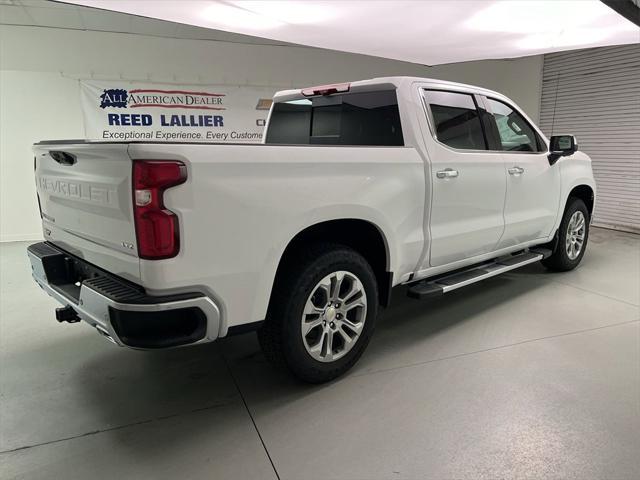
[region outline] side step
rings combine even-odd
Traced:
[[[463,270],[434,277],[419,281],[409,287],[407,294],[410,298],[421,299],[441,295],[465,286],[506,272],[538,261],[548,257],[552,251],[545,249],[539,248],[518,254],[501,257],[494,260],[476,265]]]

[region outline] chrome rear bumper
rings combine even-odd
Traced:
[[[220,323],[220,310],[212,300],[200,293],[172,295],[160,297],[146,295],[143,289],[99,269],[63,251],[49,243],[42,242],[28,246],[28,254],[31,264],[33,277],[43,290],[63,305],[71,306],[80,318],[92,326],[115,344],[135,348],[154,349],[210,342],[218,338]]]

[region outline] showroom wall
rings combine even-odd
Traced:
[[[501,92],[512,98],[534,119],[538,120],[541,89],[542,56],[534,56],[511,60],[481,61],[430,67],[373,57],[293,46],[253,45],[202,40],[184,40],[151,36],[49,28],[0,25],[0,241],[40,239],[40,226],[33,177],[31,144],[42,139],[80,138],[84,136],[78,79],[117,79],[163,83],[248,85],[267,86],[279,89],[391,75],[408,75],[425,76],[481,85]]]

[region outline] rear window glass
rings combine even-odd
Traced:
[[[316,144],[335,145],[400,146],[404,145],[396,92],[391,90],[385,91],[347,94],[279,102],[274,104],[265,140],[267,144]]]
[[[468,94],[440,91],[433,91],[427,90],[425,95],[431,111],[435,125],[437,139],[444,144],[457,149],[483,150],[487,148],[478,112],[473,97]]]

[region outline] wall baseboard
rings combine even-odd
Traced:
[[[28,234],[0,234],[0,243],[10,242],[29,241],[35,241],[44,240],[42,233],[32,233]]]
[[[636,228],[632,226],[621,225],[617,225],[599,222],[597,221],[592,222],[592,226],[606,229],[619,231],[636,234],[640,234],[640,229]]]

